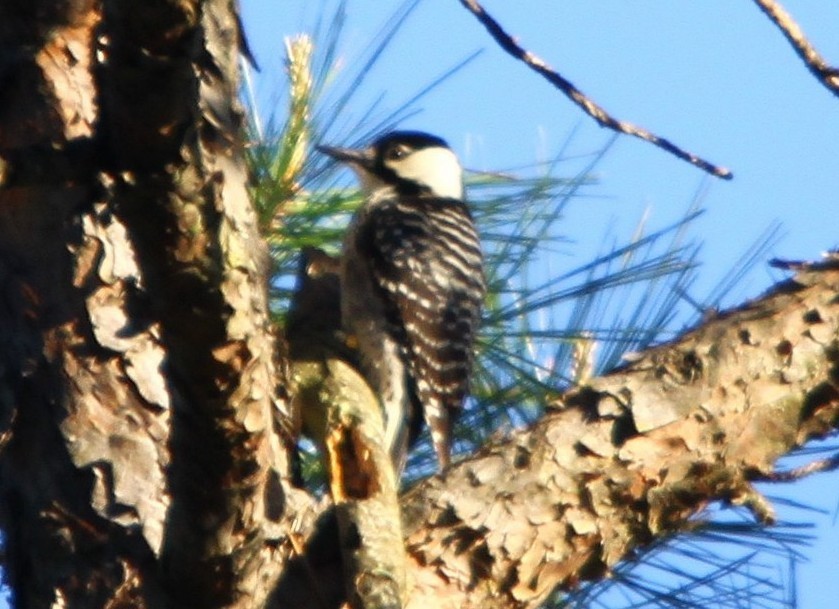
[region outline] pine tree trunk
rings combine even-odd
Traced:
[[[34,2],[3,3],[0,14],[3,73],[0,145],[3,166],[0,202],[0,328],[3,446],[0,487],[9,579],[19,606],[41,607],[60,602],[68,607],[261,606],[289,553],[286,516],[296,492],[286,487],[287,447],[273,422],[278,407],[274,341],[268,324],[264,252],[246,190],[237,101],[239,34],[232,0],[197,2]]]

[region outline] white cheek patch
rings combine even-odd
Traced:
[[[435,196],[458,199],[463,199],[462,169],[456,156],[450,149],[438,147],[431,147],[418,150],[390,165],[399,176],[405,179],[413,181],[428,187]]]

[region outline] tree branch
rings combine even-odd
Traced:
[[[556,589],[572,589],[581,579],[600,579],[629,554],[657,539],[697,528],[695,516],[714,500],[747,507],[760,523],[772,524],[773,508],[751,483],[785,476],[774,474],[774,461],[810,440],[835,432],[839,424],[839,263],[832,257],[822,263],[796,265],[801,271],[791,280],[780,283],[761,298],[714,317],[670,343],[642,352],[623,368],[565,394],[539,423],[488,443],[476,455],[411,488],[402,498],[403,524],[409,556],[408,580],[414,583],[407,607],[535,609]],[[299,584],[283,589],[284,598],[315,602]],[[325,555],[315,550],[308,556],[324,574],[336,569]],[[793,477],[834,466],[832,459],[793,472]]]
[[[303,248],[297,276],[297,283],[286,323],[293,411],[300,414],[303,431],[319,448],[324,461],[336,518],[346,595],[353,609],[399,609],[407,595],[405,575],[407,558],[403,546],[396,478],[390,455],[384,445],[384,424],[380,403],[353,364],[356,354],[346,346],[341,327],[339,270],[340,261],[315,248]]]
[[[731,179],[734,175],[726,168],[715,165],[661,137],[645,129],[614,118],[566,79],[553,69],[542,59],[519,45],[483,8],[476,0],[460,0],[461,4],[476,17],[502,49],[515,58],[521,61],[548,81],[563,93],[603,127],[647,141],[673,155],[719,178]]]
[[[772,472],[774,460],[810,439],[834,431],[839,420],[839,301],[839,270],[835,264],[822,266],[775,287],[767,296],[713,319],[671,343],[651,350],[629,365],[564,396],[555,410],[532,428],[484,446],[479,455],[453,466],[443,478],[431,478],[410,491],[403,500],[408,550],[413,559],[415,589],[408,607],[438,605],[457,607],[538,607],[555,587],[571,588],[580,579],[600,578],[633,549],[686,528],[690,518],[714,499],[749,507],[761,521],[772,522],[771,507],[749,483]]]
[[[787,471],[771,472],[759,478],[760,481],[778,483],[789,482],[793,482],[810,476],[814,474],[836,470],[839,466],[839,455],[833,455],[833,456],[815,461],[800,467]]]
[[[835,95],[839,95],[839,69],[828,64],[809,41],[798,24],[777,0],[753,0],[761,10],[778,28],[813,75],[829,90]]]

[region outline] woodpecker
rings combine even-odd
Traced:
[[[394,131],[379,138],[366,150],[320,146],[318,150],[352,167],[359,180],[366,199],[350,223],[344,239],[340,275],[342,325],[347,332],[357,338],[362,373],[381,400],[385,419],[385,439],[398,476],[403,468],[409,447],[417,437],[423,417],[429,428],[440,471],[450,462],[452,424],[468,392],[474,344],[485,292],[482,255],[477,230],[463,196],[462,167],[444,139],[418,131]]]

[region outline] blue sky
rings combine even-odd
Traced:
[[[747,1],[718,0],[674,5],[667,1],[628,2],[579,0],[561,1],[488,2],[486,6],[510,31],[615,116],[643,126],[708,159],[734,170],[734,181],[711,180],[706,216],[696,227],[705,240],[703,276],[710,286],[772,221],[782,221],[785,237],[773,253],[788,258],[813,258],[839,241],[829,220],[836,201],[835,177],[839,155],[839,108],[836,98],[814,80],[766,18]],[[423,112],[406,124],[444,135],[471,169],[501,169],[551,157],[576,127],[574,150],[589,153],[610,136],[545,82],[496,48],[476,21],[454,0],[424,0],[368,79],[363,96],[346,112],[360,115],[367,102],[383,92],[393,107],[468,54],[483,49],[481,56],[419,104]],[[567,219],[591,228],[568,232],[577,240],[601,238],[598,227],[611,222],[633,226],[647,207],[653,223],[661,226],[679,216],[705,175],[646,143],[625,136],[598,169],[601,199]],[[298,1],[243,0],[245,26],[263,69],[256,84],[263,100],[281,83],[283,35],[309,30],[314,17],[327,4]],[[839,57],[839,3],[794,1],[788,5],[826,57]],[[344,46],[348,60],[369,41],[398,3],[350,1]],[[771,280],[765,268],[739,296],[753,294]]]
[[[755,239],[774,222],[782,223],[781,237],[769,256],[810,260],[838,244],[839,100],[813,78],[770,22],[749,1],[706,0],[702,2],[589,0],[493,0],[484,5],[526,48],[534,51],[617,118],[638,124],[735,173],[732,182],[709,178],[704,215],[693,228],[703,241],[701,274],[695,296],[712,287]],[[422,101],[422,112],[404,125],[444,135],[470,168],[500,170],[551,158],[575,129],[572,151],[585,154],[599,148],[610,136],[537,75],[501,52],[456,0],[424,0],[364,84],[366,92],[345,112],[359,116],[371,99],[383,93],[392,108],[473,51],[484,49],[478,58]],[[651,229],[676,221],[705,179],[704,173],[644,142],[624,136],[596,169],[601,182],[594,191],[598,196],[571,207],[565,217],[568,235],[593,252],[600,244],[606,227],[627,236],[647,210]],[[824,510],[823,514],[779,509],[782,518],[815,522],[817,541],[804,552],[810,561],[797,567],[798,598],[803,609],[834,609],[839,598],[836,552],[839,534],[831,519],[839,503],[839,475],[821,475],[786,489],[770,489]],[[283,36],[310,30],[319,12],[335,3],[298,0],[242,0],[245,29],[262,68],[256,84],[261,101],[269,100],[281,82]],[[827,60],[839,65],[839,1],[785,0],[785,5]],[[398,2],[350,0],[342,55],[348,61],[368,44]],[[784,275],[760,264],[732,294],[728,305],[756,295]]]

